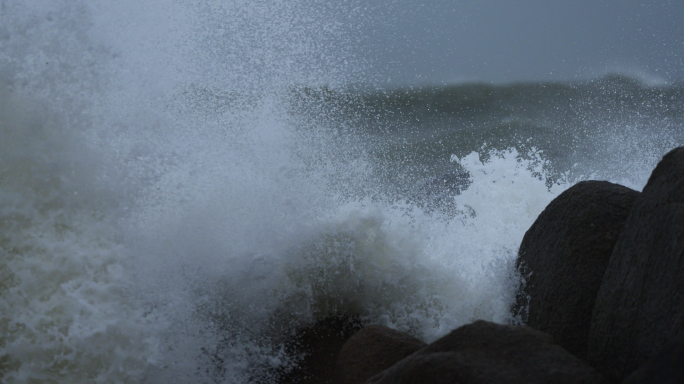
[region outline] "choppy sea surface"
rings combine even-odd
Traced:
[[[249,1],[179,2],[157,1],[86,2],[70,1],[0,1],[0,380],[4,383],[219,383],[271,382],[298,362],[283,345],[294,329],[333,315],[357,314],[365,324],[383,324],[412,334],[429,342],[458,326],[480,319],[504,323],[515,321],[509,310],[521,279],[514,268],[516,253],[525,232],[552,198],[581,179],[608,180],[641,190],[661,155],[684,143],[684,84],[655,84],[617,74],[565,83],[468,84],[416,87],[372,87],[351,81],[364,64],[353,59],[344,21],[356,17],[353,6],[347,15],[322,2],[296,0],[289,2]]]

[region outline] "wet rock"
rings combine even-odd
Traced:
[[[518,294],[515,311],[528,326],[549,333],[558,344],[580,358],[586,357],[589,330],[594,302],[615,244],[620,234],[628,215],[640,193],[623,186],[603,181],[584,181],[573,186],[554,199],[539,216],[523,238],[517,262],[519,270],[526,276],[526,283]]]
[[[667,343],[661,351],[645,365],[640,368],[629,376],[622,384],[671,384],[684,383],[684,331],[674,339]]]
[[[362,329],[351,337],[344,345],[338,357],[336,369],[337,384],[362,384],[369,378],[390,367],[397,362],[428,345],[420,340],[407,334],[380,325],[371,325]]]
[[[523,326],[506,326],[483,321],[478,321],[472,324],[461,327],[368,380],[370,384],[406,383],[419,384],[461,383],[495,384],[518,383],[603,383],[602,376],[579,359],[554,343],[549,335]]]
[[[665,155],[654,171],[629,216],[615,246],[595,302],[588,344],[588,361],[612,381],[618,382],[655,355],[664,344],[684,328],[684,308],[681,304],[684,293],[684,210],[684,147],[680,147]]]
[[[340,316],[327,318],[307,327],[300,329],[287,345],[288,353],[304,357],[297,368],[280,378],[279,383],[284,384],[334,384],[335,365],[340,351],[347,340],[362,327],[360,321],[354,316]]]

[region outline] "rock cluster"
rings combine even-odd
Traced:
[[[486,383],[498,383],[503,384],[526,383],[530,384],[543,383],[602,383],[603,379],[601,375],[585,363],[554,343],[549,335],[528,327],[501,325],[483,321],[479,321],[459,328],[406,358],[396,363],[392,367],[365,381],[369,384],[404,384],[414,383],[419,384],[461,383],[465,384]]]
[[[587,342],[593,305],[614,246],[639,193],[626,187],[603,181],[585,181],[577,184],[560,195],[548,205],[525,235],[519,250],[518,267],[526,279],[525,289],[520,292],[514,311],[518,312],[525,324],[548,333],[562,346],[580,358],[586,358]]]
[[[521,245],[517,264],[524,281],[513,310],[526,325],[503,325],[480,321],[456,329],[428,346],[408,335],[381,326],[369,326],[356,333],[341,347],[326,355],[327,381],[341,384],[436,383],[617,383],[631,384],[654,383],[684,383],[684,194],[684,146],[664,155],[641,193],[619,185],[600,181],[580,182],[560,195],[548,205],[525,235]]]
[[[544,211],[526,234],[521,245],[518,262],[522,270],[531,274],[518,298],[517,309],[530,326],[550,334],[563,348],[584,359],[613,383],[618,383],[658,354],[665,344],[684,329],[684,308],[681,301],[684,295],[684,175],[684,146],[665,155],[653,172],[642,194],[618,185],[596,181],[579,183],[556,198]]]

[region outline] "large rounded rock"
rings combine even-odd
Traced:
[[[645,365],[640,368],[629,376],[622,384],[669,384],[684,383],[684,331],[674,339],[667,343],[663,349]]]
[[[406,357],[428,345],[420,340],[407,334],[380,325],[371,325],[364,328],[355,334],[344,344],[337,360],[336,373],[336,379],[338,384],[362,384],[369,378],[381,372]]]
[[[530,327],[549,333],[559,345],[582,359],[586,356],[588,335],[594,302],[614,246],[639,193],[626,187],[603,181],[585,181],[577,184],[562,193],[547,206],[524,236],[519,252],[518,267],[526,278],[526,282],[518,296],[515,310]]]
[[[595,302],[588,344],[589,348],[588,361],[613,381],[619,381],[656,354],[664,344],[684,328],[684,244],[684,146],[665,155],[654,171],[628,218],[616,244]]]
[[[303,356],[297,368],[280,377],[278,381],[279,384],[334,384],[335,365],[340,351],[347,340],[361,328],[361,323],[356,316],[333,316],[319,321],[306,327],[299,329],[286,344],[286,349],[289,354]]]
[[[523,326],[506,326],[483,321],[479,321],[457,329],[370,379],[365,383],[374,384],[404,383],[419,384],[457,383],[461,384],[552,383],[603,383],[602,376],[582,361],[554,343],[549,335]]]

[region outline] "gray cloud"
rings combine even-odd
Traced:
[[[355,20],[353,37],[355,41],[357,58],[370,64],[359,80],[396,84],[449,83],[463,81],[511,82],[516,81],[571,80],[596,76],[609,72],[619,72],[653,81],[678,81],[684,78],[684,3],[671,1],[597,0],[554,1],[548,0],[473,0],[424,2],[404,0],[385,1],[371,0],[364,4],[363,17]]]

